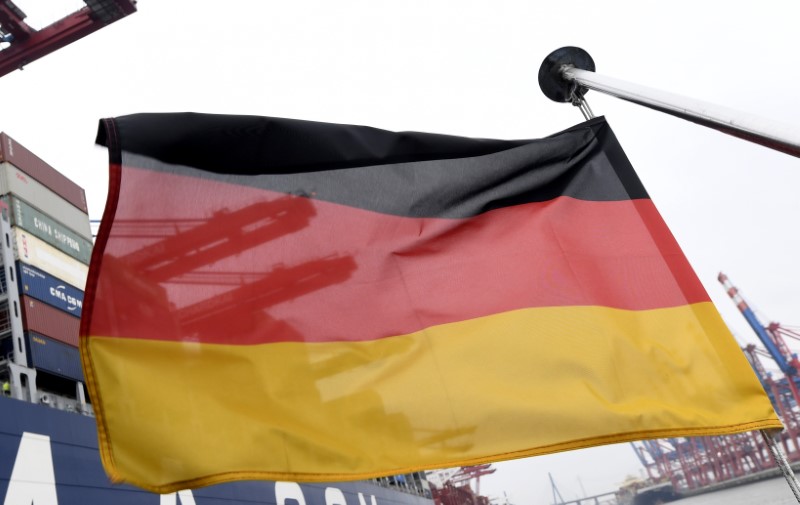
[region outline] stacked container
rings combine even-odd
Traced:
[[[19,308],[7,304],[8,317],[14,317],[11,311],[20,310],[27,358],[29,367],[78,381],[83,381],[78,348],[78,336],[83,297],[92,247],[92,238],[84,190],[4,133],[0,133],[0,204],[9,217],[12,231],[5,237],[3,247],[13,248],[15,264],[13,269],[4,268],[4,284],[19,290]]]

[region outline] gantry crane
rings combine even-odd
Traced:
[[[136,0],[84,0],[85,7],[39,30],[34,29],[25,22],[26,14],[10,0],[0,0],[0,64],[0,77],[24,66],[91,33],[136,11]]]
[[[758,337],[780,369],[785,375],[795,403],[800,406],[800,392],[797,387],[796,380],[800,366],[797,355],[790,351],[783,338],[780,325],[774,322],[769,326],[764,326],[758,319],[743,297],[739,294],[738,290],[724,273],[720,273],[718,279]]]
[[[450,480],[454,485],[468,485],[473,478],[476,482],[475,493],[480,495],[480,477],[494,473],[497,470],[490,464],[483,464],[479,465],[461,467],[459,471],[452,476]]]
[[[762,470],[773,465],[762,441],[751,432],[724,436],[647,440],[631,444],[640,461],[647,471],[650,481],[669,480],[675,489],[696,489]],[[800,333],[774,322],[764,326],[727,277],[721,273],[718,278],[766,349],[762,350],[751,343],[743,348],[744,353],[784,422],[785,430],[780,439],[785,451],[791,461],[800,460],[800,423],[798,405],[800,405],[797,382],[800,369],[798,357],[789,350],[784,338],[800,338]],[[774,379],[761,362],[760,356],[772,357],[786,378]]]

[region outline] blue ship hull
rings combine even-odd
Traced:
[[[300,505],[434,505],[429,498],[364,481],[326,484],[302,484],[266,481],[229,483],[166,495],[156,495],[131,486],[111,484],[101,465],[98,449],[95,422],[93,418],[8,398],[0,397],[0,503],[7,505],[108,505],[226,505],[243,504]]]

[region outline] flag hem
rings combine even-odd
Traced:
[[[152,485],[124,479],[113,465],[113,458],[109,455],[111,466],[106,468],[112,481],[116,483],[128,483],[152,492],[164,494],[182,490],[244,480],[261,480],[311,482],[329,482],[362,480],[390,475],[405,474],[441,468],[466,466],[510,460],[618,443],[632,442],[647,439],[669,438],[679,436],[712,436],[727,435],[757,430],[784,429],[783,423],[776,418],[723,426],[700,428],[647,430],[614,434],[564,442],[495,455],[452,461],[435,465],[413,466],[395,469],[389,472],[367,472],[355,474],[313,474],[249,471],[226,472],[193,479],[160,485]]]
[[[114,119],[105,119],[100,121],[100,131],[105,132],[105,138],[109,152],[109,184],[106,204],[92,253],[89,272],[84,292],[84,308],[79,331],[79,350],[87,388],[93,403],[97,427],[98,444],[102,465],[113,482],[121,482],[113,477],[116,473],[113,455],[110,446],[102,399],[95,374],[88,343],[97,283],[106,245],[116,213],[119,200],[122,173],[120,144]]]

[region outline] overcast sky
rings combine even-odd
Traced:
[[[416,130],[478,137],[527,138],[546,136],[583,120],[576,108],[547,100],[538,89],[537,71],[546,54],[564,45],[580,45],[593,56],[599,73],[733,107],[790,124],[800,124],[800,97],[795,90],[800,79],[800,6],[793,1],[553,2],[484,0],[202,1],[140,0],[138,13],[0,79],[0,128],[86,189],[91,218],[100,219],[106,198],[107,152],[93,145],[98,118],[141,112],[184,111],[262,115],[367,125],[394,130]],[[754,335],[716,280],[723,270],[766,321],[800,326],[799,218],[800,160],[592,91],[587,97],[596,114],[606,116],[652,197],[739,342],[755,342]],[[629,474],[638,474],[641,468],[629,446],[622,445],[498,464],[498,473],[481,481],[484,493],[498,498],[505,492],[515,505],[548,504],[552,498],[547,472],[551,472],[565,498],[612,490]],[[39,0],[14,0],[23,10],[34,9]]]

